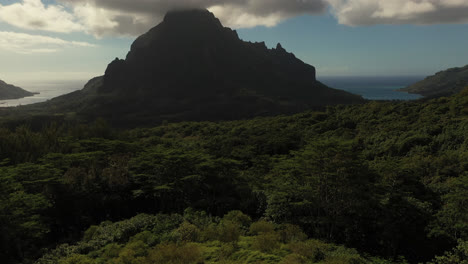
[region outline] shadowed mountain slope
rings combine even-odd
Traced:
[[[17,87],[13,85],[5,83],[4,81],[0,80],[0,100],[18,99],[34,95],[34,93],[29,92],[19,87]]]
[[[105,75],[91,80],[82,91],[56,98],[41,107],[64,113],[72,112],[88,120],[102,117],[117,125],[132,126],[163,121],[202,120],[225,120],[240,119],[266,115],[287,114],[320,107],[327,105],[360,103],[364,101],[362,97],[343,91],[329,88],[317,81],[315,68],[301,61],[278,44],[276,48],[268,49],[264,43],[243,42],[235,31],[224,27],[213,14],[205,10],[187,10],[167,13],[163,22],[135,40],[125,60],[116,59],[108,65]]]

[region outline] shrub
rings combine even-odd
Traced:
[[[297,242],[306,240],[307,236],[302,230],[299,226],[288,224],[284,224],[279,231],[280,236],[283,243]]]
[[[326,264],[366,264],[366,261],[361,258],[362,257],[356,256],[337,256],[339,257],[334,257],[328,258],[322,263]]]
[[[187,208],[184,212],[183,216],[185,220],[196,226],[201,229],[209,225],[214,221],[213,217],[209,216],[206,212],[202,211],[195,211],[191,208]]]
[[[278,264],[303,264],[307,263],[307,259],[304,257],[300,255],[294,254],[290,254],[283,258],[282,261]]]
[[[219,259],[226,259],[228,258],[237,251],[237,248],[235,244],[231,243],[224,243],[226,244],[222,244],[220,249],[218,253]]]
[[[239,225],[236,223],[229,221],[222,221],[218,226],[218,240],[222,242],[234,242],[238,241],[241,234],[241,230]]]
[[[263,232],[254,238],[252,245],[252,249],[258,250],[262,252],[269,253],[276,249],[280,248],[280,235],[275,232]]]
[[[250,229],[250,234],[255,235],[262,234],[260,233],[265,233],[274,232],[275,228],[274,224],[263,220],[256,222],[251,224]]]
[[[218,240],[219,236],[218,231],[218,226],[215,224],[211,224],[204,228],[200,235],[200,239],[203,241],[211,241]]]
[[[432,262],[427,264],[468,264],[468,241],[466,241],[460,240],[458,246],[453,249],[450,251],[446,252],[444,256],[440,256],[435,258],[436,259]]]
[[[180,241],[187,242],[197,242],[200,236],[200,231],[196,226],[185,221],[179,227],[176,231],[176,235]]]
[[[141,256],[145,256],[147,255],[148,247],[143,241],[133,241],[135,242],[130,242],[125,245],[125,246],[119,254],[120,255],[122,255],[123,252],[130,252],[132,256],[140,257]]]
[[[161,244],[155,247],[149,254],[147,258],[148,262],[154,264],[188,264],[201,262],[203,260],[201,252],[198,246],[193,244],[177,245],[173,243],[167,244]]]
[[[289,247],[293,253],[306,257],[306,258],[311,260],[314,262],[318,262],[324,259],[327,252],[331,250],[331,246],[325,243],[321,242],[317,240],[307,240],[309,241],[290,243]]]
[[[252,221],[250,217],[240,211],[236,210],[237,211],[232,211],[226,214],[223,218],[224,221],[230,221],[234,223],[238,224],[243,228],[247,229],[251,224]]]
[[[113,243],[105,246],[102,251],[102,257],[106,259],[108,259],[117,258],[122,248],[120,245]]]
[[[94,264],[94,261],[86,256],[80,255],[73,255],[63,260],[61,260],[57,263],[60,264]]]
[[[160,236],[159,236],[155,234],[150,231],[144,231],[142,232],[137,234],[130,239],[130,242],[138,241],[142,241],[143,242],[149,246],[154,246],[159,243]]]
[[[147,253],[148,246],[141,241],[135,241],[137,242],[132,242],[127,244],[120,252],[118,258],[111,261],[110,262],[110,263],[115,264],[141,264],[145,263],[145,256],[146,256],[148,252]]]
[[[83,236],[83,241],[87,242],[91,240],[93,236],[99,228],[98,226],[94,225],[93,225],[89,227],[85,232]]]

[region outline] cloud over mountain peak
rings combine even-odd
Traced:
[[[204,8],[213,12],[227,27],[240,28],[259,26],[274,26],[288,18],[303,15],[313,15],[326,13],[328,9],[337,19],[340,24],[353,26],[383,24],[427,24],[450,23],[468,23],[468,0],[315,0],[158,0],[57,0],[53,1],[35,0],[19,0],[15,3],[0,5],[0,20],[16,27],[29,30],[39,30],[63,33],[76,32],[84,32],[99,37],[109,35],[122,35],[137,36],[161,21],[166,12],[174,9],[195,8]]]

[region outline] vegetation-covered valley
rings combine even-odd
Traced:
[[[423,102],[371,102],[361,105],[330,107],[321,112],[306,112],[290,116],[266,117],[240,121],[163,123],[157,127],[126,130],[114,129],[101,119],[89,124],[66,122],[40,122],[44,125],[3,123],[0,133],[0,257],[3,263],[273,263],[467,263],[468,252],[468,89],[459,94]]]

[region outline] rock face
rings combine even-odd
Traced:
[[[359,103],[364,101],[361,97],[342,91],[329,88],[316,81],[316,72],[314,67],[306,64],[287,51],[279,44],[276,48],[268,49],[264,43],[251,43],[240,40],[236,32],[223,26],[213,14],[205,10],[187,10],[167,13],[163,22],[135,40],[125,60],[116,59],[109,64],[104,76],[83,90],[81,98],[91,98],[82,104],[80,112],[85,115],[92,116],[98,113],[103,117],[118,122],[132,122],[139,123],[151,120],[223,120],[249,118],[260,115],[270,115],[291,113],[326,105]]]
[[[10,84],[5,83],[4,81],[0,80],[0,100],[18,99],[34,95],[34,93],[29,92],[23,89]]]
[[[219,20],[207,11],[193,10],[192,11],[174,12],[167,14],[163,22],[136,40],[133,44],[125,60],[116,60],[109,65],[105,78],[105,89],[109,91],[126,87],[134,87],[136,83],[139,89],[157,90],[164,92],[181,90],[198,94],[212,88],[223,88],[223,91],[235,89],[246,85],[258,88],[262,88],[266,86],[279,86],[278,81],[282,82],[293,79],[300,81],[310,80],[315,81],[315,68],[296,59],[294,55],[287,53],[279,44],[277,49],[268,50],[264,43],[247,43],[240,40],[236,32],[222,26]],[[197,89],[187,89],[188,86]]]
[[[423,80],[410,86],[401,90],[407,92],[416,94],[420,94],[427,97],[432,97],[449,96],[461,92],[464,88],[468,87],[468,65],[460,68],[453,68],[443,71],[439,72],[432,76],[430,76]]]

